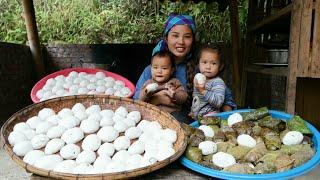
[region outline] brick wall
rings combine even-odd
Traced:
[[[4,120],[20,109],[32,103],[30,97],[30,93],[32,88],[35,81],[33,74],[35,74],[33,69],[30,51],[27,46],[14,44],[4,43],[0,42],[0,126]]]

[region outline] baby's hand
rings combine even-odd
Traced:
[[[166,83],[165,86],[165,87],[167,90],[166,89],[166,94],[171,98],[173,98],[175,94],[175,89],[172,84],[170,84]]]
[[[204,95],[205,91],[205,84],[199,84],[197,80],[196,79],[195,77],[194,80],[194,86],[200,93],[200,94]]]

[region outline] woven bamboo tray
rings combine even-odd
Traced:
[[[4,124],[1,129],[1,139],[3,147],[8,154],[17,164],[26,169],[26,171],[42,176],[63,179],[118,179],[134,177],[152,172],[165,166],[174,161],[182,155],[185,150],[187,144],[186,141],[186,137],[184,131],[177,120],[167,112],[160,111],[156,106],[139,101],[132,100],[132,99],[101,95],[81,95],[79,96],[74,96],[62,97],[48,100],[28,106],[12,115]],[[162,161],[156,163],[150,166],[145,167],[132,170],[115,173],[93,174],[86,175],[80,174],[73,174],[50,171],[38,168],[23,162],[22,158],[14,154],[12,150],[13,147],[8,143],[8,136],[13,129],[14,125],[20,122],[25,122],[29,118],[36,115],[43,108],[52,108],[56,113],[64,108],[71,108],[76,103],[81,103],[88,107],[92,105],[98,105],[103,109],[108,108],[114,110],[120,106],[124,106],[130,111],[136,110],[140,112],[143,119],[147,119],[153,121],[157,121],[161,124],[163,128],[169,128],[177,132],[177,140],[174,144],[173,148],[175,149],[176,153],[170,157]]]

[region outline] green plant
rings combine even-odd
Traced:
[[[164,23],[168,15],[173,12],[188,14],[192,15],[196,19],[198,33],[197,38],[199,42],[230,42],[231,38],[230,31],[229,13],[228,9],[224,12],[219,12],[217,3],[209,3],[201,2],[196,4],[189,1],[185,3],[180,1],[174,2],[167,0],[160,2],[157,0],[92,0],[85,1],[79,0],[49,0],[45,1],[39,0],[34,0],[34,3],[39,36],[42,43],[51,43],[55,42],[64,43],[87,44],[104,43],[155,43],[161,37]],[[0,41],[10,42],[22,44],[27,42],[26,30],[24,22],[21,2],[17,0],[0,0]],[[242,4],[247,0],[243,0],[238,4],[243,8],[239,10],[241,28],[244,33],[246,26],[246,11],[247,7]]]

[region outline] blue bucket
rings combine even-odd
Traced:
[[[199,164],[195,163],[183,156],[180,159],[180,161],[184,166],[202,174],[208,175],[208,176],[220,178],[225,179],[288,179],[299,176],[308,172],[315,168],[319,164],[320,160],[320,134],[318,130],[314,126],[307,122],[306,122],[308,127],[313,133],[312,140],[314,144],[314,148],[316,149],[316,153],[314,157],[306,163],[300,166],[284,172],[268,174],[246,174],[232,173],[215,170],[207,167],[202,166]],[[282,112],[273,110],[269,110],[270,115],[275,118],[279,118],[285,120],[290,120],[292,117],[292,115]],[[220,113],[213,116],[219,116],[223,119],[227,119],[229,115],[230,115],[236,112],[247,112],[252,111],[249,109],[241,109],[243,110],[238,110],[227,112]],[[197,121],[189,125],[194,127],[198,127],[199,125]]]

